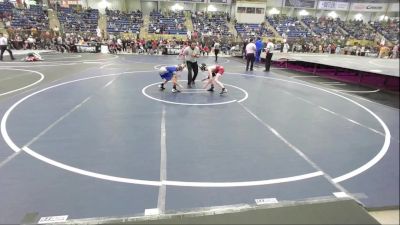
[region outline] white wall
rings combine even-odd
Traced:
[[[399,17],[399,10],[400,4],[398,3],[394,3],[390,4],[390,5],[388,9],[387,16],[390,17]]]
[[[389,18],[395,17],[399,17],[399,11],[395,12],[388,12],[387,15]]]
[[[277,10],[282,10],[282,14],[284,15],[291,16],[293,15],[295,9],[293,8],[283,7],[285,8],[279,9]]]
[[[389,5],[388,11],[392,12],[396,12],[399,13],[399,9],[400,5],[399,3],[393,3]]]
[[[285,0],[267,0],[266,4],[267,8],[271,7],[272,9],[273,7],[278,8],[279,6],[279,9],[282,5],[282,2]]]
[[[248,23],[259,24],[265,21],[265,15],[266,5],[265,3],[249,2],[237,2],[236,5],[235,9],[236,11],[236,18],[239,24],[240,23]],[[262,14],[252,14],[242,13],[238,13],[237,10],[238,7],[251,7],[262,8],[264,9],[264,13]]]
[[[142,9],[143,15],[149,15],[151,11],[156,10],[157,10],[157,2],[146,1],[142,1],[141,3],[141,7]]]
[[[230,9],[230,11],[231,9],[230,14],[233,21],[236,16],[236,3],[233,3]]]
[[[141,1],[139,0],[125,0],[126,10],[129,11],[141,10]]]

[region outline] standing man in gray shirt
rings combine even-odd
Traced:
[[[185,55],[185,60],[187,65],[188,73],[188,88],[190,88],[195,84],[195,80],[197,76],[198,72],[198,69],[197,58],[201,57],[200,56],[200,51],[198,47],[196,42],[192,42],[190,46],[186,47],[183,53],[184,57]],[[192,69],[194,74],[192,78]]]

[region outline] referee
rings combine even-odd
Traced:
[[[256,49],[256,45],[253,43],[253,39],[250,39],[249,43],[247,44],[245,48],[246,52],[246,57],[247,61],[246,66],[246,71],[248,71],[249,69],[249,64],[250,62],[250,71],[253,71],[253,66],[255,59]]]
[[[274,45],[272,41],[270,41],[267,43],[266,50],[265,48],[266,52],[266,53],[265,70],[263,71],[268,72],[270,71],[271,62],[273,53],[272,52],[274,49]]]
[[[196,42],[192,42],[191,45],[185,48],[183,54],[185,57],[186,62],[188,71],[188,88],[190,88],[195,84],[195,80],[197,76],[198,72],[198,69],[197,58],[201,57],[200,56],[200,51],[198,47],[195,45],[197,45]],[[193,78],[192,75],[192,70],[193,72]]]
[[[11,50],[9,49],[8,48],[8,41],[6,37],[4,37],[3,33],[0,33],[0,52],[1,50],[0,57],[0,61],[3,61],[3,55],[6,50],[7,50],[12,60],[16,60],[15,59],[13,55]]]
[[[220,51],[220,45],[218,41],[216,40],[213,47],[214,47],[215,61],[216,63],[218,60],[218,55]]]

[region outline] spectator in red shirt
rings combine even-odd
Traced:
[[[210,51],[207,45],[205,45],[203,49],[205,50],[203,51],[207,53],[207,57],[209,55],[209,51]]]

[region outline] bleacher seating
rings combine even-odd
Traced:
[[[202,12],[197,12],[193,14],[192,15],[192,19],[194,30],[195,30],[204,34],[208,34],[210,36],[227,36],[231,35],[229,31],[229,27],[225,24],[227,24],[225,13],[218,12],[212,13],[208,13],[206,14]]]
[[[273,26],[280,35],[284,34],[286,35],[288,39],[293,38],[303,37],[305,38],[311,36],[311,32],[300,24],[300,22],[297,18],[293,17],[281,16],[275,16],[271,17],[267,17],[268,22]]]
[[[3,21],[8,23],[11,28],[20,29],[29,29],[34,28],[38,30],[49,30],[49,23],[48,18],[42,7],[37,5],[32,5],[27,9],[19,9],[15,8],[13,4],[7,1],[0,3],[0,17]]]
[[[14,6],[11,2],[5,1],[7,2],[0,2],[0,19],[6,18],[12,15],[12,12],[14,8]]]
[[[345,22],[341,21],[340,23],[342,28],[348,33],[351,38],[353,38],[361,40],[369,40],[373,41],[375,39],[376,35],[376,31],[372,28],[368,27],[362,20],[349,20]]]
[[[15,28],[19,28],[26,29],[35,28],[38,30],[48,30],[49,28],[49,21],[47,16],[43,10],[41,6],[34,5],[30,5],[29,9],[14,9],[12,15],[11,27]]]
[[[60,7],[58,12],[58,16],[59,20],[63,27],[65,33],[66,32],[71,33],[80,32],[84,32],[95,33],[98,26],[99,13],[99,9],[89,9],[82,12],[77,12],[73,9],[72,8],[68,8]]]
[[[165,13],[161,13],[160,11],[154,11],[150,13],[150,22],[148,30],[148,33],[171,34],[187,34],[187,29],[185,25],[184,26],[185,18],[185,17],[182,11],[174,12],[170,11]]]
[[[274,33],[270,30],[266,28],[267,27],[262,24],[244,24],[238,23],[235,25],[235,29],[236,29],[238,34],[240,34],[242,38],[253,38],[265,36],[269,37],[273,37],[274,35]]]
[[[322,17],[318,18],[309,16],[302,19],[303,22],[316,34],[320,36],[328,36],[333,37],[331,36],[339,37],[345,34],[342,33],[342,32],[340,28],[341,21],[339,18],[335,19]]]
[[[107,31],[110,33],[130,32],[135,33],[140,32],[140,29],[143,23],[142,12],[138,11],[129,12],[129,13],[122,12],[118,10],[106,10],[107,20]]]
[[[386,39],[395,43],[399,41],[399,33],[400,31],[399,26],[400,20],[396,19],[394,19],[395,20],[369,22],[371,23],[369,24],[378,32],[383,35]]]

